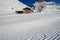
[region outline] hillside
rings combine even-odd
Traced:
[[[5,13],[10,13],[10,14],[15,12],[17,10],[21,10],[26,7],[28,7],[26,5],[16,0],[0,0],[0,14]]]

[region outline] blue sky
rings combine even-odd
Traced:
[[[35,2],[38,0],[18,0],[21,2],[29,6],[30,6]],[[45,0],[49,2],[50,1],[54,1],[58,4],[60,4],[60,0]]]

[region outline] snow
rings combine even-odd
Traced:
[[[6,13],[6,14],[10,13],[10,14],[15,12],[16,11],[21,10],[26,7],[29,7],[24,4],[16,0],[0,0],[0,14],[2,14]]]
[[[46,8],[43,9],[41,13],[45,13],[43,12],[48,13],[52,13],[50,12],[56,13],[60,13],[60,8],[59,10],[60,6],[52,5],[47,5]]]
[[[15,40],[19,40],[17,39],[22,40],[26,40],[24,39],[28,40],[29,39],[30,40],[32,38],[37,40],[43,35],[44,35],[44,34],[48,36],[49,35],[57,31],[58,30],[60,30],[60,14],[59,13],[55,13],[47,14],[49,13],[43,14],[37,13],[39,14],[35,13],[37,14],[23,14],[17,15],[19,14],[15,15],[17,14],[9,15],[7,15],[3,16],[5,15],[0,16],[0,40],[12,40],[10,39]],[[42,39],[44,38],[43,36]],[[42,34],[42,35],[41,35],[41,34]]]
[[[60,8],[59,6],[56,6],[56,5],[51,5],[49,6],[48,4],[46,8],[44,8],[44,10],[42,12],[38,12],[38,13],[30,13],[30,14],[14,14],[14,13],[13,14],[10,14],[11,12],[10,9],[7,10],[10,11],[10,12],[7,14],[6,9],[4,9],[5,8],[5,5],[4,8],[3,8],[4,10],[0,10],[2,12],[3,11],[4,13],[3,14],[2,13],[0,13],[0,40],[48,40],[49,39],[49,40],[55,39],[55,40],[58,39],[59,40],[60,39],[60,9],[57,9],[57,8]],[[5,2],[4,1],[0,0],[1,2],[0,4]],[[19,7],[19,4],[17,8]],[[11,0],[12,2],[13,0]],[[6,7],[8,7],[7,5]],[[9,0],[8,0],[10,2]],[[6,1],[7,1],[7,0]],[[15,2],[15,1],[14,2]],[[15,5],[15,4],[14,4]],[[0,6],[1,7],[1,6]],[[14,6],[15,7],[15,6]],[[25,6],[24,6],[25,7]],[[5,11],[5,12],[4,11]],[[56,12],[55,12],[56,11]]]

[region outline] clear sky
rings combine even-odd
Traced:
[[[35,2],[38,0],[18,0],[21,2],[29,6],[30,6]],[[45,0],[48,1],[54,1],[58,4],[60,4],[60,0]]]

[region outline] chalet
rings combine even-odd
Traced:
[[[27,7],[22,9],[24,10],[24,13],[30,13],[34,11]]]

